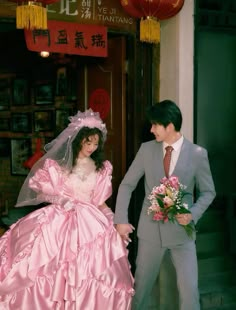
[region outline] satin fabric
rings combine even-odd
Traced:
[[[30,181],[30,186],[39,193],[43,193],[53,203],[48,206],[35,211],[21,219],[6,232],[0,240],[0,310],[44,310],[48,309],[83,310],[127,310],[131,308],[131,300],[134,293],[133,286],[133,278],[130,271],[130,267],[127,257],[127,250],[122,240],[113,225],[113,214],[108,208],[103,212],[99,210],[97,206],[111,195],[111,164],[107,161],[102,172],[97,173],[93,189],[91,188],[92,180],[83,181],[83,186],[87,185],[91,190],[87,200],[80,200],[79,192],[69,188],[68,177],[54,161],[47,160],[43,169],[39,170]]]

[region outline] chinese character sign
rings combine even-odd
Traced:
[[[71,54],[88,56],[105,57],[107,56],[107,28],[103,26],[93,25],[89,25],[66,22],[54,21],[48,21],[48,30],[25,30],[25,38],[28,49],[32,51],[45,51],[57,53]]]
[[[73,22],[77,22],[83,24],[93,24],[106,26],[112,29],[122,29],[127,30],[133,33],[137,31],[137,24],[136,19],[129,15],[123,8],[119,0],[62,0],[58,2],[50,5],[48,5],[48,20],[57,20]],[[123,1],[127,3],[127,0]]]

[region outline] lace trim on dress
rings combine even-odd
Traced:
[[[77,163],[75,167],[73,168],[72,173],[77,175],[80,179],[82,181],[86,181],[88,177],[91,173],[95,172],[96,168],[94,161],[89,157],[86,157],[82,159],[78,158],[77,160]]]

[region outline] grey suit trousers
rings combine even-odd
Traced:
[[[161,247],[159,240],[153,240],[149,243],[147,240],[139,239],[138,253],[136,262],[137,268],[135,274],[135,294],[132,305],[132,310],[148,310],[149,298],[154,284],[158,276],[162,260],[166,251],[170,251],[171,258],[176,271],[177,279],[177,284],[179,292],[179,299],[180,301],[179,310],[200,310],[198,287],[198,273],[195,241],[190,241],[184,244],[172,246],[167,248]],[[170,299],[171,297],[171,291],[170,293]]]

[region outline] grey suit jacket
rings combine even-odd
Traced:
[[[155,236],[160,235],[162,246],[169,246],[183,243],[190,240],[185,231],[180,225],[169,222],[165,223],[153,221],[151,216],[146,214],[150,203],[147,197],[151,192],[153,187],[160,184],[160,180],[164,177],[163,154],[162,143],[158,143],[156,139],[142,144],[119,187],[116,205],[114,221],[116,224],[121,223],[128,223],[128,208],[132,192],[134,191],[140,178],[144,175],[145,195],[138,225],[138,237],[151,242]],[[184,200],[188,205],[192,214],[195,225],[206,210],[213,200],[215,196],[215,190],[208,159],[207,151],[203,148],[190,142],[184,138],[179,157],[172,175],[178,176],[181,183],[187,186],[185,190]],[[193,200],[193,194],[196,185],[196,198]]]

